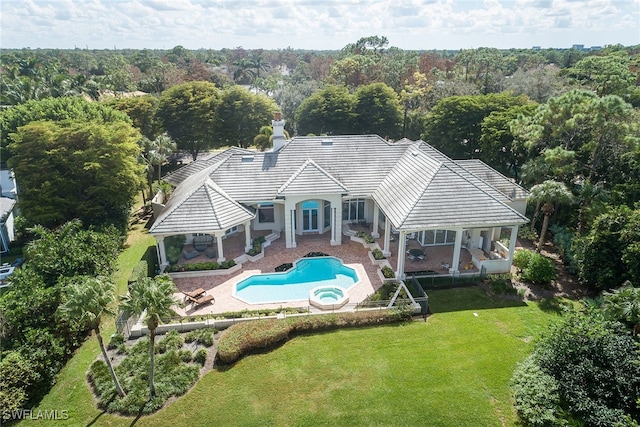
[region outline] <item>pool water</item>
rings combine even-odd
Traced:
[[[337,286],[347,290],[359,280],[355,270],[342,264],[341,260],[331,257],[320,257],[318,258],[305,258],[296,262],[293,268],[286,272],[278,273],[259,274],[251,276],[236,284],[234,296],[250,304],[263,303],[273,303],[303,300],[308,300],[310,291],[319,286]]]

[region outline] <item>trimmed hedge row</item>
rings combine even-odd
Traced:
[[[411,319],[412,312],[410,307],[400,307],[394,310],[372,311],[295,317],[291,317],[283,320],[275,319],[260,320],[235,324],[221,333],[217,347],[217,361],[224,364],[232,364],[247,355],[257,351],[270,349],[286,341],[293,335],[321,331],[332,330],[344,327],[368,326],[401,322]]]

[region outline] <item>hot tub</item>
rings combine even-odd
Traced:
[[[309,303],[313,306],[322,310],[338,309],[344,306],[349,300],[348,292],[343,288],[336,286],[318,286],[309,291]]]

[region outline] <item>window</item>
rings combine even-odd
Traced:
[[[331,203],[328,201],[324,201],[324,219],[323,223],[325,228],[330,226],[331,224]]]
[[[456,232],[453,230],[426,230],[420,233],[420,237],[422,245],[442,245],[455,243]]]
[[[225,231],[225,235],[229,235],[238,231],[238,226],[235,226],[230,228]]]
[[[258,210],[257,214],[259,223],[271,223],[275,222],[274,203],[259,203],[258,206]]]
[[[356,221],[365,219],[365,199],[353,199],[343,202],[343,213],[342,218],[343,220]]]

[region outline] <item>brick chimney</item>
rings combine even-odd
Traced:
[[[279,111],[274,113],[274,120],[272,120],[273,134],[272,138],[273,144],[273,150],[274,152],[278,151],[285,145],[286,141],[284,133],[284,121],[282,118],[282,113]]]

